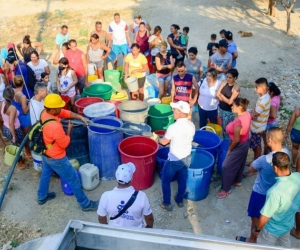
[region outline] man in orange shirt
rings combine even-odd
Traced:
[[[41,121],[43,122],[48,119],[54,119],[57,121],[53,121],[46,124],[43,129],[43,139],[47,149],[45,153],[42,157],[43,163],[43,167],[40,179],[40,183],[38,191],[38,205],[44,205],[47,201],[55,198],[56,194],[53,192],[48,193],[50,178],[54,172],[58,174],[69,185],[81,207],[82,211],[89,211],[96,210],[98,206],[98,201],[90,201],[81,188],[80,180],[73,169],[66,155],[66,149],[70,142],[70,134],[73,126],[70,122],[66,133],[64,132],[62,124],[60,122],[60,118],[66,118],[81,119],[85,124],[89,120],[82,116],[67,110],[61,108],[65,107],[65,103],[58,94],[49,94],[44,101],[45,110],[41,113]]]

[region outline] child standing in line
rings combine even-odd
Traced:
[[[216,43],[216,38],[217,38],[216,34],[211,34],[211,42],[208,43],[207,47],[207,51],[209,51],[209,56],[212,56],[214,54],[212,50],[213,47]]]
[[[41,75],[41,78],[42,82],[46,84],[47,86],[47,90],[49,94],[53,92],[52,87],[52,83],[50,81],[49,74],[45,72],[44,71]]]
[[[254,153],[254,160],[261,156],[262,150],[261,145],[261,141],[263,134],[266,129],[270,111],[271,98],[268,92],[268,83],[266,78],[260,78],[255,81],[255,92],[260,96],[256,103],[255,107],[252,112],[251,133],[250,144],[250,148],[253,149]]]
[[[183,29],[183,33],[179,33],[179,36],[176,38],[175,36],[175,40],[176,39],[180,39],[180,47],[185,47],[186,49],[184,51],[185,54],[188,59],[187,47],[188,47],[189,36],[188,35],[189,31],[189,27],[184,27]],[[178,54],[177,59],[181,59],[182,57],[180,50],[177,49]]]

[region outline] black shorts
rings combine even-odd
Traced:
[[[156,64],[155,61],[155,57],[157,56],[152,56],[151,54],[151,65],[155,65]]]
[[[145,76],[141,78],[137,78],[138,82],[138,88],[143,88],[145,83],[146,77]]]

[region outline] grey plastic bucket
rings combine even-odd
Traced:
[[[136,135],[141,135],[138,132],[151,132],[151,127],[148,125],[144,123],[139,123],[125,122],[122,126],[122,128],[130,129],[134,131],[132,133],[127,133],[129,132],[123,132],[124,136],[124,138],[128,138],[128,137]],[[135,130],[138,133],[134,133]]]
[[[134,101],[130,100],[132,101],[125,101],[118,106],[119,111],[120,115],[120,119],[125,122],[142,123],[147,123],[147,118],[148,114],[149,106],[147,103],[139,101]]]

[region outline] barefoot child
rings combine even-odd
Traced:
[[[41,75],[41,78],[42,82],[46,84],[47,86],[47,90],[49,94],[53,92],[52,87],[52,83],[50,81],[49,74],[45,72],[44,71]]]
[[[78,81],[77,77],[73,69],[69,67],[69,62],[67,58],[64,57],[59,60],[59,65],[57,79],[57,87],[58,91],[62,96],[66,96],[70,97],[70,98],[71,109],[74,113],[76,108],[75,105],[75,97],[76,93],[75,86]]]

